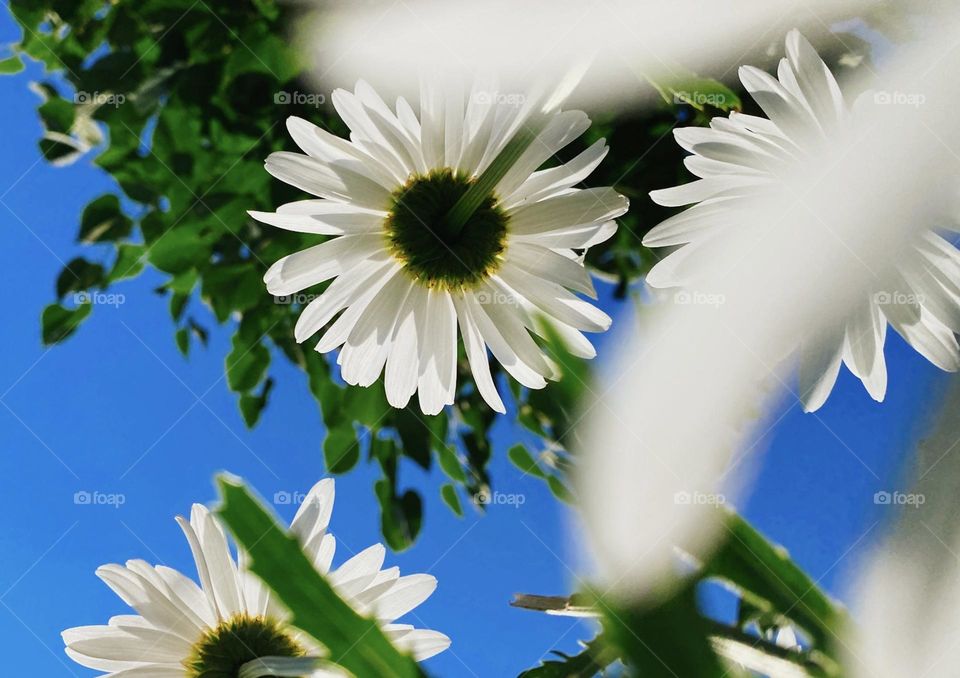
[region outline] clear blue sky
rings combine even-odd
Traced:
[[[194,576],[188,548],[172,516],[188,512],[191,502],[214,500],[211,476],[221,468],[246,477],[268,498],[278,491],[306,491],[322,474],[320,417],[301,374],[278,360],[278,383],[260,426],[247,432],[221,376],[230,329],[216,328],[207,350],[195,350],[187,361],[176,351],[165,300],[151,292],[161,279],[153,273],[117,287],[127,299],[120,307],[98,307],[74,338],[50,351],[40,346],[39,311],[54,298],[53,283],[64,263],[85,250],[75,243],[79,213],[88,200],[112,189],[108,178],[85,160],[69,168],[54,169],[41,160],[36,146],[41,130],[27,81],[41,75],[35,64],[20,76],[0,78],[0,98],[4,103],[4,146],[0,161],[0,271],[5,271],[3,359],[0,363],[0,514],[0,627],[7,675],[94,676],[65,658],[58,633],[65,627],[106,622],[108,616],[127,612],[123,603],[92,574],[99,564],[137,558],[169,565]],[[440,479],[408,464],[402,471],[402,483],[424,491],[427,517],[421,538],[411,551],[387,558],[406,572],[431,572],[440,579],[439,590],[417,612],[415,623],[444,631],[454,639],[452,649],[429,663],[430,671],[442,676],[512,676],[553,648],[574,651],[576,639],[590,637],[587,627],[510,608],[507,604],[514,592],[561,593],[570,590],[572,554],[564,514],[538,480],[522,477],[503,458],[516,433],[503,425],[497,432],[493,474],[498,491],[524,494],[526,503],[456,520],[438,499]],[[860,553],[879,535],[885,509],[872,504],[875,491],[894,488],[896,471],[918,430],[915,420],[942,385],[941,375],[891,334],[888,344],[890,391],[885,405],[875,404],[847,373],[829,401],[817,416],[804,415],[794,402],[766,438],[765,463],[745,512],[764,532],[783,543],[810,573],[838,596]],[[342,548],[337,559],[379,540],[373,466],[363,465],[339,481],[332,526]],[[123,507],[75,505],[77,491],[124,494]],[[19,38],[10,17],[2,12],[0,42]],[[607,300],[606,309],[622,317],[627,309]],[[289,520],[294,509],[280,505],[278,512]]]

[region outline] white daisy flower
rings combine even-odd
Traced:
[[[307,635],[285,623],[287,613],[263,583],[247,570],[242,550],[238,562],[232,558],[223,528],[206,507],[195,503],[189,520],[177,518],[193,553],[201,585],[173,569],[136,560],[99,567],[96,574],[125,602],[140,614],[113,616],[107,625],[71,628],[62,634],[68,656],[81,665],[115,677],[196,678],[203,676],[237,676],[242,666],[258,658],[270,657],[265,666],[288,667],[294,658],[319,657],[325,654]],[[398,568],[381,569],[386,551],[381,544],[372,545],[331,572],[336,541],[327,531],[334,500],[334,480],[325,478],[311,489],[289,527],[319,572],[324,573],[337,591],[358,613],[376,618],[390,641],[420,661],[447,649],[451,640],[438,632],[392,622],[421,604],[436,588],[436,578],[423,573],[400,577]],[[337,670],[319,668],[308,671],[313,678],[344,675]],[[265,669],[255,675],[298,675]]]
[[[770,119],[733,112],[728,118],[713,118],[709,128],[689,128],[674,130],[678,143],[693,154],[685,159],[685,166],[700,179],[682,186],[651,192],[651,199],[664,206],[695,205],[652,229],[642,242],[650,247],[684,246],[654,266],[646,281],[656,288],[695,285],[692,259],[703,255],[711,239],[722,237],[723,229],[737,228],[736,209],[744,201],[769,195],[771,187],[789,181],[790,171],[800,161],[818,157],[838,131],[855,122],[834,76],[806,39],[795,29],[786,38],[787,56],[779,63],[778,78],[750,66],[740,68],[740,80]],[[917,352],[942,369],[955,372],[960,366],[960,350],[953,332],[960,331],[960,254],[953,245],[930,228],[917,237],[913,247],[903,253],[890,279],[880,279],[844,321],[815,336],[803,337],[800,342],[800,395],[806,411],[814,411],[824,403],[836,380],[842,362],[859,379],[873,399],[883,401],[888,381],[883,351],[888,322]],[[885,103],[883,93],[868,93],[858,99],[853,108]]]
[[[547,317],[575,355],[593,358],[595,351],[581,331],[600,332],[610,327],[610,317],[572,292],[596,296],[581,251],[610,237],[616,230],[615,218],[627,211],[628,201],[611,188],[576,189],[607,154],[601,139],[568,163],[538,171],[557,152],[589,129],[590,120],[583,112],[538,108],[538,98],[499,94],[494,88],[477,85],[465,100],[462,90],[423,88],[419,114],[401,97],[392,111],[369,85],[361,81],[353,93],[338,89],[331,97],[336,110],[352,131],[348,142],[300,118],[288,118],[288,131],[306,155],[279,151],[268,156],[265,169],[277,178],[320,198],[282,205],[276,213],[250,212],[255,219],[284,229],[330,237],[319,244],[281,259],[269,269],[264,279],[271,294],[289,295],[332,279],[325,292],[303,310],[294,333],[300,343],[328,326],[315,349],[323,354],[337,348],[344,381],[370,387],[384,371],[387,398],[393,407],[404,407],[416,391],[422,411],[434,415],[455,401],[459,332],[478,391],[494,410],[505,412],[488,364],[487,349],[520,384],[537,390],[556,374],[554,365],[529,334],[542,335]],[[517,135],[537,134],[463,224],[452,225],[445,216]]]

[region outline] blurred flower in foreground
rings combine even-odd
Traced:
[[[620,0],[586,3],[581,0],[484,0],[406,0],[402,3],[374,0],[367,2],[334,2],[312,3],[319,8],[316,20],[299,22],[304,50],[313,55],[315,77],[325,89],[377,73],[377,80],[404,94],[416,91],[416,73],[437,71],[465,83],[477,72],[493,72],[509,91],[525,90],[532,79],[563,79],[570,68],[590,67],[573,96],[577,106],[656,105],[658,98],[645,76],[669,77],[678,63],[689,69],[721,73],[740,63],[746,50],[762,51],[767,36],[795,25],[809,26],[811,30],[824,31],[833,21],[856,15],[856,8],[876,4],[859,0],[806,0],[801,4],[788,0],[674,0],[667,2]]]
[[[83,666],[107,672],[107,676],[151,676],[157,678],[197,678],[201,676],[237,676],[242,666],[259,658],[256,675],[308,675],[315,678],[343,675],[335,670],[313,667],[312,659],[325,653],[307,636],[284,622],[286,613],[259,579],[247,571],[244,552],[236,563],[230,553],[225,533],[215,517],[202,505],[194,504],[189,522],[182,518],[177,519],[191,547],[202,586],[173,569],[136,560],[99,567],[96,574],[140,615],[112,616],[108,625],[71,628],[62,633],[68,655]],[[334,480],[324,479],[311,489],[289,527],[319,572],[327,574],[336,591],[360,613],[378,619],[388,639],[420,661],[445,650],[451,642],[443,633],[391,622],[422,603],[436,588],[436,578],[422,573],[400,577],[396,567],[381,570],[386,550],[379,543],[361,552],[330,572],[336,541],[327,529],[334,502]],[[282,672],[294,666],[296,673]]]
[[[276,177],[320,198],[282,205],[276,213],[250,212],[254,218],[280,228],[333,238],[280,260],[269,269],[264,280],[272,294],[287,295],[333,279],[326,291],[306,307],[296,325],[296,340],[305,341],[341,314],[324,333],[315,350],[325,353],[342,346],[338,359],[345,382],[370,387],[385,370],[386,397],[394,407],[404,407],[416,391],[422,411],[433,415],[455,401],[458,327],[477,389],[494,410],[505,411],[488,364],[487,349],[520,384],[541,389],[556,369],[530,335],[544,333],[542,315],[550,318],[575,355],[592,358],[596,352],[580,331],[600,332],[609,328],[610,317],[568,290],[595,296],[592,283],[578,252],[610,237],[629,203],[611,188],[575,189],[606,156],[605,142],[599,140],[568,163],[537,171],[548,159],[588,129],[590,121],[582,111],[558,111],[535,96],[501,94],[491,85],[475,87],[465,102],[463,89],[423,87],[419,117],[402,97],[393,112],[369,85],[361,81],[354,92],[335,90],[332,103],[352,133],[348,142],[296,117],[288,119],[288,130],[305,154],[275,152],[266,161],[266,169]],[[496,181],[484,189],[481,182],[493,175]]]
[[[960,558],[960,524],[957,520],[956,494],[960,481],[960,454],[956,448],[960,435],[960,419],[956,415],[960,402],[960,380],[954,376],[935,430],[921,442],[916,461],[914,482],[909,491],[888,493],[890,499],[879,507],[886,512],[900,512],[892,535],[877,546],[856,584],[854,597],[858,636],[844,644],[851,669],[847,674],[858,678],[901,678],[905,676],[925,676],[929,678],[949,678],[956,675],[960,648],[956,643],[960,633]]]
[[[654,598],[678,584],[674,547],[706,555],[723,535],[722,512],[712,509],[712,497],[736,504],[749,474],[745,473],[764,428],[743,425],[752,412],[764,411],[777,394],[765,394],[767,385],[788,390],[787,357],[803,338],[843,323],[879,280],[897,272],[920,235],[956,212],[959,134],[954,115],[960,98],[960,53],[955,48],[957,20],[939,22],[921,42],[899,46],[880,75],[885,92],[924,92],[924,106],[869,106],[856,110],[856,124],[840,125],[813,156],[799,153],[769,156],[794,158],[777,169],[785,179],[719,202],[729,213],[721,237],[671,256],[679,280],[694,272],[698,276],[686,303],[654,305],[641,331],[625,335],[618,343],[609,386],[585,402],[589,413],[580,439],[579,492],[600,586],[626,599]],[[785,87],[770,79],[760,98],[772,107]],[[740,153],[747,141],[730,132],[723,150]],[[774,146],[773,137],[756,135],[754,145]],[[714,159],[697,156],[695,162],[715,167]],[[768,129],[770,121],[747,119]]]
[[[720,238],[740,225],[733,207],[789,181],[789,169],[800,157],[819,158],[845,126],[856,125],[856,118],[846,107],[839,86],[826,65],[796,29],[786,37],[787,57],[780,61],[777,80],[761,70],[746,65],[740,69],[741,81],[770,119],[736,113],[727,118],[714,118],[709,128],[689,128],[674,130],[678,143],[693,154],[684,160],[688,169],[700,179],[691,183],[650,193],[654,201],[664,206],[696,205],[653,228],[643,240],[644,246],[659,247],[685,245],[653,267],[646,281],[654,287],[682,286],[698,289],[695,261],[701,261]],[[926,358],[943,370],[954,371],[960,367],[960,349],[953,333],[960,330],[960,253],[952,244],[928,228],[915,236],[914,244],[900,254],[895,268],[888,276],[877,276],[848,316],[832,326],[801,338],[800,396],[807,411],[816,410],[824,403],[836,380],[841,361],[858,377],[875,400],[882,401],[888,384],[883,352],[887,322]],[[894,95],[907,104],[905,93],[867,92],[854,107],[895,104]],[[868,258],[852,265],[873,266]],[[777,229],[779,223],[769,223],[768,229]],[[957,223],[942,224],[956,230]],[[922,103],[920,93],[912,98]]]

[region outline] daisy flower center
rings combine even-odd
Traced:
[[[448,289],[459,289],[476,285],[497,269],[506,246],[507,218],[494,196],[488,196],[458,233],[446,222],[446,215],[471,185],[471,178],[448,168],[413,177],[393,194],[393,202],[385,226],[390,249],[402,263],[407,272],[427,286],[438,286]]]
[[[189,678],[236,678],[241,667],[252,660],[264,657],[296,657],[305,655],[304,650],[283,628],[278,622],[265,617],[242,614],[222,622],[216,627],[211,629],[195,644],[191,655],[184,663]]]

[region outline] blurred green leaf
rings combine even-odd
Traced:
[[[83,211],[79,236],[80,241],[86,243],[113,241],[126,237],[131,233],[133,222],[121,212],[119,200],[116,195],[108,194],[96,199],[87,205]]]
[[[227,476],[219,476],[218,485],[223,501],[217,512],[231,530],[237,542],[250,556],[250,570],[266,583],[290,612],[292,624],[310,635],[328,649],[332,661],[358,676],[376,676],[384,678],[415,678],[423,675],[413,658],[400,653],[386,638],[376,621],[362,617],[340,598],[324,577],[315,569],[295,538],[287,533],[255,498],[243,483]]]
[[[45,346],[61,342],[70,336],[90,313],[92,308],[91,304],[83,304],[73,309],[69,309],[59,304],[51,304],[44,309],[42,316],[42,340]]]
[[[22,61],[18,55],[15,55],[4,59],[0,59],[0,74],[13,74],[21,72],[24,68]]]
[[[508,455],[511,462],[524,473],[537,477],[541,479],[546,479],[546,475],[525,447],[521,444],[517,444],[510,448]]]
[[[341,474],[349,471],[359,462],[360,452],[360,447],[355,431],[350,423],[346,423],[335,428],[328,430],[323,445],[324,458],[327,470],[334,474]]]
[[[450,484],[444,484],[441,488],[441,496],[445,504],[459,517],[463,517],[464,514],[458,494],[454,485]]]

